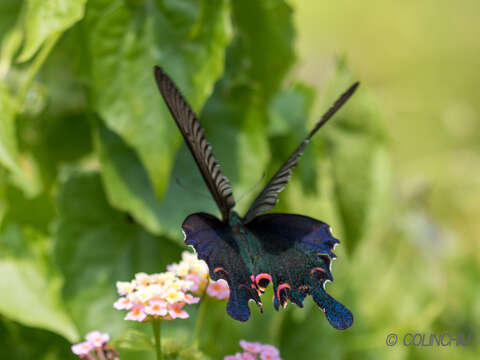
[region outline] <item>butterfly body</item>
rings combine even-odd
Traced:
[[[276,309],[286,306],[288,300],[302,308],[305,297],[311,295],[316,304],[322,309],[331,325],[338,329],[346,329],[353,324],[353,315],[347,308],[325,292],[325,282],[334,280],[331,273],[331,261],[337,257],[332,251],[339,242],[332,234],[330,226],[323,222],[303,215],[270,213],[261,215],[273,208],[278,200],[278,194],[286,185],[305,147],[313,136],[353,94],[358,83],[347,90],[324,115],[284,164],[274,175],[254,201],[243,218],[233,210],[235,203],[228,179],[222,174],[198,120],[173,82],[160,68],[156,66],[155,75],[159,89],[192,154],[211,193],[222,215],[222,219],[206,213],[197,213],[189,215],[182,224],[186,244],[194,247],[199,257],[207,263],[211,279],[228,281],[230,295],[226,312],[236,320],[247,321],[251,316],[248,304],[251,299],[262,308],[261,296],[269,283],[273,285],[273,304]]]

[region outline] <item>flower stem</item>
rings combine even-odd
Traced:
[[[104,357],[104,352],[102,347],[96,347],[96,353],[99,360],[106,360],[105,355]]]
[[[195,348],[198,348],[199,344],[199,336],[205,317],[208,306],[209,299],[206,295],[205,297],[205,292],[204,292],[201,299],[199,308],[197,313],[195,326],[193,334],[193,344]]]
[[[164,359],[163,354],[161,348],[161,319],[154,319],[150,322],[152,322],[153,331],[154,335],[155,346],[156,354],[156,359],[158,360],[162,360]]]

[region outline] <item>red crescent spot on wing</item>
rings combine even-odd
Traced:
[[[286,288],[290,289],[291,288],[289,284],[287,283],[284,283],[280,284],[277,288],[276,295],[277,293],[277,298],[280,302],[280,292],[281,290]]]
[[[326,272],[323,268],[319,267],[316,267],[311,270],[311,275],[313,275],[316,271],[320,271],[325,273]]]
[[[265,290],[265,287],[261,287],[259,284],[260,281],[264,279],[269,280],[267,281],[272,282],[272,278],[270,274],[266,273],[259,273],[255,278],[255,282],[260,289]]]
[[[229,273],[222,267],[218,267],[214,269],[214,273],[217,273],[218,271],[222,271],[226,273],[227,274]]]
[[[250,276],[251,281],[254,282],[255,282],[254,277],[254,276],[252,273]]]

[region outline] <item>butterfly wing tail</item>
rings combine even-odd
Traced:
[[[311,294],[315,302],[324,312],[327,319],[331,325],[335,328],[340,330],[344,330],[350,327],[353,323],[353,314],[342,304],[328,294],[324,289],[322,285],[319,285],[312,290]]]

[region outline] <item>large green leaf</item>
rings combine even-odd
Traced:
[[[81,334],[96,329],[109,332],[113,336],[118,335],[129,323],[123,320],[124,314],[113,308],[113,303],[117,298],[115,285],[116,281],[130,281],[136,272],[144,271],[149,273],[164,271],[165,265],[178,259],[180,248],[165,240],[151,235],[134,222],[128,214],[116,211],[107,203],[98,173],[72,173],[62,185],[58,200],[59,221],[56,231],[56,241],[55,252],[56,260],[65,278],[63,297]]]
[[[199,211],[208,211],[215,212],[214,202],[209,198],[208,191],[199,172],[195,168],[195,164],[187,149],[183,147],[177,156],[168,189],[166,194],[161,202],[155,197],[153,186],[145,169],[135,151],[125,144],[121,138],[102,124],[98,124],[96,141],[102,166],[102,177],[109,200],[115,207],[127,211],[140,223],[156,234],[162,233],[179,242],[183,241],[180,225],[188,214]]]
[[[78,73],[79,54],[83,51],[79,47],[79,33],[80,29],[75,27],[65,33],[49,55],[48,59],[39,72],[31,92],[35,94],[28,97],[22,112],[17,119],[17,129],[20,152],[31,154],[37,164],[42,184],[45,190],[55,185],[58,170],[62,164],[76,162],[85,158],[92,150],[92,136],[89,121],[91,111],[87,106],[87,90]]]
[[[103,178],[110,201],[117,207],[129,212],[141,223],[155,233],[162,233],[179,241],[183,240],[180,230],[180,226],[186,216],[191,213],[201,211],[217,213],[215,206],[199,172],[187,148],[183,146],[176,156],[169,186],[166,194],[161,202],[155,198],[152,185],[138,157],[120,138],[103,126],[98,129],[98,143],[103,173]],[[261,126],[258,108],[251,104],[251,92],[246,89],[237,89],[234,94],[232,104],[224,103],[218,100],[216,106],[210,101],[208,106],[215,109],[208,118],[218,121],[218,125],[211,128],[207,126],[207,137],[220,149],[230,149],[226,151],[216,152],[222,167],[231,179],[236,191],[243,192],[259,179],[268,159],[268,151],[264,131],[257,130]],[[221,122],[220,118],[230,120]],[[236,167],[245,171],[237,171]]]
[[[153,65],[160,65],[176,82],[194,109],[198,111],[212,90],[214,84],[223,71],[225,50],[230,38],[229,33],[228,4],[226,0],[181,1],[182,7],[175,1],[139,2],[138,6],[129,5],[123,0],[110,1],[93,0],[89,2],[86,22],[91,60],[91,71],[94,106],[108,126],[117,133],[137,152],[151,179],[157,195],[162,196],[166,191],[175,153],[180,143],[180,135],[166,108],[156,87],[153,76]],[[190,11],[185,12],[185,5]]]
[[[235,2],[234,11],[235,27],[239,32],[227,52],[226,72],[215,88],[214,92],[205,105],[201,115],[201,121],[223,171],[231,181],[241,210],[248,206],[248,201],[239,202],[243,195],[261,178],[269,159],[266,125],[269,115],[269,91],[280,83],[293,58],[292,34],[285,37],[284,42],[270,42],[265,38],[256,36],[249,27],[252,20],[243,13],[251,7],[252,3],[245,3],[246,9]],[[116,207],[130,213],[139,222],[155,233],[163,233],[181,241],[180,225],[188,214],[198,211],[218,213],[208,191],[186,147],[182,146],[176,157],[171,157],[175,162],[166,194],[160,202],[155,197],[152,183],[138,156],[120,139],[103,127],[99,127],[97,142],[103,170],[102,176],[110,202]],[[257,3],[255,13],[265,18],[265,25],[282,24],[285,29],[292,31],[290,12],[285,4],[273,6],[271,1]],[[256,60],[257,53],[244,50],[253,43],[270,50],[265,53],[265,58],[270,60],[270,52],[288,53],[285,58],[276,60],[283,70],[263,77],[256,77],[263,62]],[[266,12],[273,7],[280,7],[283,11]],[[165,153],[161,153],[162,161],[170,161]],[[174,125],[171,117],[165,120]]]
[[[273,95],[277,90],[281,82],[295,60],[293,45],[295,34],[292,18],[292,10],[285,1],[273,0],[258,1],[254,0],[232,1],[233,9],[233,19],[242,42],[242,57],[244,59],[242,71],[235,76],[243,77],[247,76],[250,81],[262,87],[267,97]]]
[[[49,331],[35,328],[26,327],[6,318],[0,316],[0,346],[2,350],[2,358],[12,360],[24,360],[28,359],[45,360],[57,360],[78,359],[78,357],[72,353],[70,346],[70,342],[60,336]]]
[[[252,186],[261,184],[260,180],[267,170],[270,153],[268,143],[268,124],[271,120],[269,112],[270,106],[282,83],[295,58],[293,43],[294,34],[291,10],[283,1],[265,1],[259,2],[249,1],[233,2],[233,21],[236,35],[227,53],[226,71],[224,77],[217,85],[214,93],[207,103],[202,113],[202,118],[207,133],[211,138],[222,168],[233,183],[237,199],[237,210],[241,213],[247,209],[250,201],[259,192],[258,187],[253,191]],[[262,29],[261,33],[255,29]]]
[[[78,334],[61,301],[61,292],[62,280],[52,263],[47,247],[50,243],[44,238],[32,230],[23,230],[15,224],[10,224],[0,234],[0,272],[2,276],[0,283],[0,313],[9,318],[28,326],[40,327],[57,333],[72,341],[78,339]]]
[[[85,4],[87,0],[26,0],[26,8],[24,16],[25,38],[25,42],[21,53],[19,56],[19,61],[27,61],[31,59],[46,39],[54,34],[63,32],[83,17]]]

